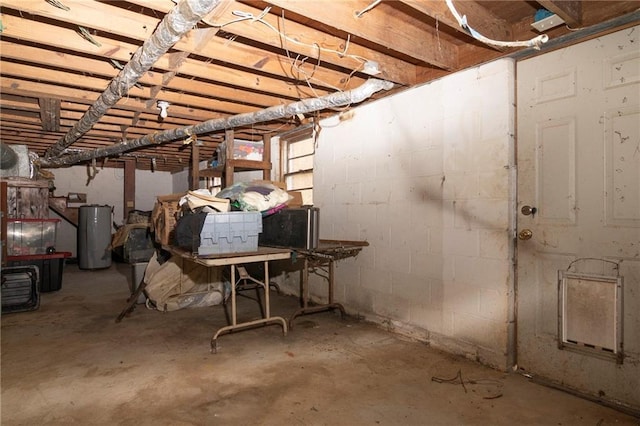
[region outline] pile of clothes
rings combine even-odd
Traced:
[[[275,209],[284,208],[291,197],[287,191],[267,182],[253,182],[247,183],[242,182],[231,185],[219,192],[216,197],[230,200],[232,210],[241,211],[258,211],[263,213],[263,215],[268,214]]]

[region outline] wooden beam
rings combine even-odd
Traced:
[[[272,167],[271,156],[271,135],[266,133],[263,137],[263,161],[268,162],[271,166],[269,169],[263,169],[263,180],[272,180],[271,173]]]
[[[123,223],[127,223],[127,219],[130,212],[135,209],[135,194],[136,180],[135,178],[136,162],[132,160],[124,161],[124,200],[123,219]]]
[[[333,28],[346,32],[355,36],[354,43],[361,39],[369,40],[392,51],[409,56],[444,69],[451,70],[458,67],[456,46],[451,43],[437,37],[434,30],[427,24],[411,19],[405,14],[399,14],[390,6],[383,2],[360,17],[356,16],[356,12],[365,9],[372,3],[368,0],[355,0],[343,2],[331,2],[331,7],[327,7],[327,3],[322,1],[270,0],[269,3],[300,15],[313,17],[314,20]],[[389,34],[393,32],[393,43],[389,44]]]
[[[3,93],[36,98],[53,96],[73,102],[85,104],[91,104],[100,93],[88,89],[83,90],[59,86],[54,83],[44,83],[21,79],[3,75],[0,81],[0,91]],[[178,105],[172,105],[171,110],[171,117],[167,117],[167,122],[175,118],[180,118],[203,121],[214,118],[220,118],[228,116],[228,114],[219,114],[197,108],[189,108]],[[158,112],[155,106],[147,106],[145,102],[137,98],[121,99],[114,108],[129,111],[135,111],[144,112],[156,117]],[[5,68],[4,62],[2,66],[2,72]]]
[[[102,45],[98,47],[77,36],[76,31],[36,21],[32,21],[6,14],[1,18],[4,26],[2,35],[53,47],[88,54],[102,56],[123,63],[129,60],[131,54],[136,50],[138,46],[96,35],[94,38]],[[301,90],[289,82],[263,75],[257,78],[253,73],[187,58],[180,64],[180,75],[196,77],[253,90],[258,90],[291,99],[298,99],[307,89]],[[176,67],[176,55],[183,55],[187,52],[167,53],[154,64],[154,68],[170,71]],[[329,94],[326,90],[316,88],[316,92],[320,95]],[[50,36],[56,34],[55,38]]]
[[[1,73],[22,78],[28,78],[55,83],[63,81],[72,86],[97,91],[103,89],[108,84],[108,80],[84,75],[78,75],[73,73],[50,69],[45,71],[40,67],[8,62],[4,62]],[[173,104],[207,109],[232,115],[255,111],[262,108],[210,98],[205,98],[200,95],[193,95],[186,93],[180,93],[172,91],[162,91],[158,97]],[[153,98],[150,88],[144,86],[140,88],[132,87],[129,91],[128,96],[119,101],[130,102],[132,98],[146,101]],[[203,82],[199,84],[206,86]]]
[[[96,126],[96,130],[108,132],[112,132],[112,137],[118,140],[122,139],[122,126],[126,126],[128,122],[127,118],[123,118],[116,116],[110,115],[102,117],[100,121]],[[155,121],[145,121],[137,127],[127,127],[126,130],[129,135],[143,135],[158,131],[168,130],[176,126],[176,122],[169,125],[166,123],[158,123]],[[16,123],[30,123],[37,125],[41,123],[40,114],[16,110],[2,110],[2,118],[6,120],[15,120]],[[70,127],[82,116],[82,111],[61,110],[58,121],[59,129],[54,132],[68,131],[67,126]],[[210,137],[203,136],[202,141],[206,141],[212,143],[216,142]],[[191,125],[199,123],[198,121],[191,121],[183,125]]]
[[[193,125],[198,123],[203,120],[178,118],[171,116],[168,117],[161,122],[158,122],[158,111],[156,110],[152,113],[131,109],[118,108],[113,108],[109,111],[110,117],[117,117],[127,120],[124,122],[131,122],[135,120],[137,126],[144,127],[148,127],[156,129],[160,126],[165,124],[180,125]],[[83,113],[87,110],[88,106],[87,104],[70,101],[62,101],[61,106],[64,111]],[[206,140],[208,138],[202,137]]]
[[[468,1],[457,1],[454,3],[457,11],[463,16],[466,15],[469,25],[484,36],[496,40],[510,40],[512,36],[509,24],[503,19],[495,15],[477,2]],[[399,0],[403,3],[441,23],[463,34],[469,34],[458,23],[446,4],[444,0]],[[468,40],[472,40],[471,35]]]
[[[55,19],[75,25],[106,32],[138,40],[146,40],[161,20],[105,3],[87,0],[75,3],[70,11],[65,11],[51,6],[45,2],[38,2],[18,0],[3,0],[3,7]],[[291,72],[290,62],[286,56],[276,54],[264,50],[220,37],[214,37],[204,46],[199,45],[205,31],[216,33],[217,29],[210,28],[191,31],[174,45],[174,50],[179,50],[214,59],[224,58],[226,62],[277,76],[299,80],[306,86],[305,80]],[[326,88],[343,87],[346,74],[319,66],[315,71],[315,83]],[[348,88],[356,87],[364,83],[364,79],[353,76],[348,82]],[[95,19],[96,16],[109,16],[106,20]],[[76,34],[75,37],[88,43]],[[286,62],[290,66],[283,66]],[[98,37],[93,38],[99,42]],[[89,43],[90,46],[99,47]]]
[[[7,231],[8,205],[7,198],[7,182],[3,181],[0,181],[0,233],[1,257],[1,263],[3,267],[6,263],[7,253],[7,237],[6,239]]]
[[[235,135],[233,129],[225,130],[225,153],[224,174],[222,180],[222,187],[224,188],[232,185],[234,177],[234,169],[232,164],[233,158],[233,148]]]
[[[304,73],[314,74],[311,84],[321,84],[320,75],[315,76],[316,72],[324,72],[318,67],[314,67],[313,60],[320,58],[320,68],[326,63],[345,68],[347,73],[362,67],[362,61],[354,56],[367,58],[384,65],[386,75],[378,77],[403,84],[411,85],[415,80],[415,74],[414,65],[352,43],[347,55],[319,53],[315,46],[321,46],[339,51],[343,51],[346,44],[346,40],[318,31],[292,21],[287,21],[286,30],[288,35],[293,34],[296,40],[308,40],[307,44],[283,41],[283,37],[272,29],[285,27],[274,15],[268,14],[261,19],[273,26],[270,28],[261,23],[250,21],[238,23],[224,27],[225,36],[230,39],[232,35],[237,35],[247,39],[270,45],[280,49],[285,48],[289,51],[288,55],[295,57],[299,54],[311,59],[306,64],[300,63],[296,66],[309,69],[302,73],[292,72],[293,78],[304,80],[308,76]],[[232,13],[235,9],[258,16],[262,14],[263,10],[233,1],[224,1],[217,7],[202,21],[210,25],[224,23],[238,19]],[[160,2],[156,0],[131,0],[129,2],[165,13],[170,9],[171,4]],[[293,60],[280,54],[280,61],[287,68],[286,62],[290,62],[288,67],[294,69]],[[211,33],[219,31],[217,26],[210,29]],[[349,79],[344,79],[343,83],[349,83]],[[343,84],[337,87],[351,87]],[[194,49],[204,51],[204,44],[202,49]]]
[[[269,13],[261,19],[272,27],[265,24],[246,21],[224,27],[224,31],[278,48],[285,48],[295,55],[299,54],[312,59],[320,59],[321,62],[328,63],[351,70],[363,70],[363,58],[377,62],[382,73],[378,77],[401,84],[408,85],[415,84],[415,65],[352,42],[348,42],[346,38],[337,37],[287,19],[283,21],[282,17]],[[245,4],[241,4],[233,1],[233,9],[259,17],[264,10]],[[235,18],[232,14],[228,14],[215,22],[227,22]],[[136,3],[145,3],[159,4],[153,0],[132,0]],[[272,29],[277,28],[281,31],[286,31],[287,39]],[[317,49],[322,45],[322,50]]]
[[[50,68],[56,68],[77,71],[88,76],[101,76],[110,79],[114,78],[118,74],[118,69],[112,64],[104,59],[98,60],[63,52],[57,52],[53,55],[50,49],[25,45],[16,43],[6,40],[0,40],[0,50],[4,57],[45,66],[40,68],[43,72]],[[138,81],[140,84],[153,85],[162,83],[161,76],[154,73],[145,73]]]
[[[199,146],[197,140],[194,139],[191,143],[191,175],[190,190],[195,190],[199,189],[199,182],[200,178],[199,173],[199,165],[200,159]]]
[[[46,132],[60,132],[60,99],[46,98],[40,98],[38,101],[40,105],[40,120],[42,123],[42,129]]]
[[[546,9],[556,14],[566,22],[569,26],[578,27],[582,25],[583,19],[582,1],[574,0],[538,0],[538,3]]]

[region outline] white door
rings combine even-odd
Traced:
[[[578,391],[640,409],[640,27],[636,26],[573,46],[519,62],[517,66],[517,151],[518,173],[517,253],[517,361],[520,368]]]

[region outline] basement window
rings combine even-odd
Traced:
[[[308,127],[292,133],[282,135],[280,139],[282,180],[285,182],[287,190],[292,191],[299,191],[302,195],[302,200],[304,205],[313,205],[313,167],[315,151],[315,140],[312,127]]]

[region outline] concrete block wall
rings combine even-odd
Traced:
[[[356,258],[337,263],[337,298],[350,313],[359,314],[397,330],[427,341],[431,344],[504,369],[507,363],[509,299],[512,282],[511,220],[514,117],[514,62],[507,58],[458,73],[353,110],[353,117],[336,126],[323,128],[318,140],[314,169],[314,202],[321,211],[321,238],[365,240],[371,244]]]

